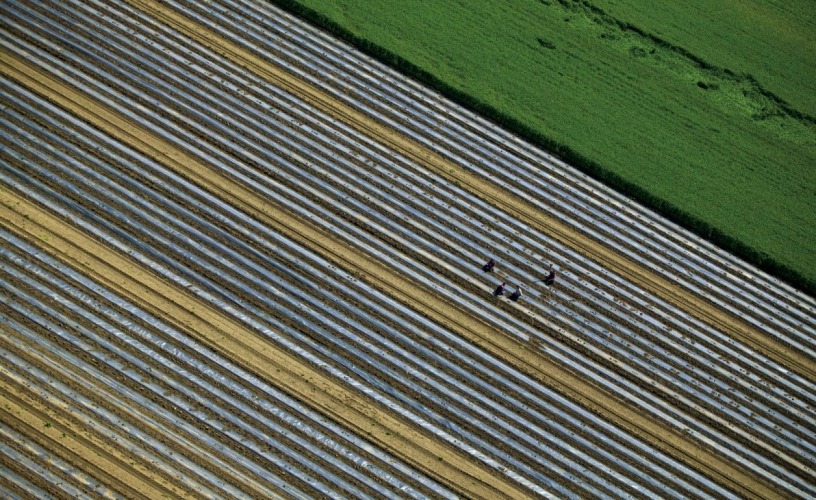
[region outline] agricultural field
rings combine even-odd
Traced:
[[[256,0],[68,0],[57,2],[0,1],[0,498],[137,498],[436,499],[641,498],[806,499],[816,495],[816,299],[685,230],[552,155],[270,3]]]
[[[591,172],[700,233],[758,263],[794,272],[812,284],[816,274],[816,226],[811,221],[816,211],[816,83],[816,5],[806,1],[772,2],[687,2],[543,0],[539,1],[403,2],[302,0],[298,3],[321,14],[350,33],[404,59],[447,85],[542,135],[553,150],[563,149],[574,164],[588,163]]]

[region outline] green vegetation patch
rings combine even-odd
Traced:
[[[768,90],[804,113],[812,116],[816,115],[816,79],[813,72],[816,67],[816,3],[811,0],[788,0],[773,2],[766,0],[730,0],[715,2],[708,0],[685,0],[681,2],[673,0],[593,0],[593,4],[618,19],[623,19],[647,32],[659,34],[660,38],[685,49],[713,65],[726,68],[741,74],[750,74]]]
[[[755,0],[723,3],[718,14],[702,0],[677,3],[641,0],[468,0],[439,2],[407,0],[272,0],[342,36],[412,76],[559,155],[591,175],[636,198],[688,228],[811,294],[816,292],[816,209],[816,121],[811,114],[816,107],[814,64],[805,64],[816,56],[816,40],[811,29],[815,4],[794,1],[769,4]],[[771,19],[758,28],[749,22],[763,12]]]

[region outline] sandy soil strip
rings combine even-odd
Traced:
[[[120,447],[112,445],[108,440],[86,425],[67,407],[53,400],[46,403],[26,389],[24,380],[10,380],[10,374],[0,371],[0,418],[5,422],[64,460],[76,465],[78,469],[90,474],[118,492],[132,498],[189,497],[191,492],[179,488],[160,475],[137,457]],[[0,325],[0,331],[4,331],[6,326]]]
[[[185,291],[163,281],[134,261],[120,255],[20,196],[4,187],[0,187],[0,224],[82,272],[104,286],[113,289],[209,347],[218,351],[244,367],[362,436],[367,437],[464,496],[469,498],[530,497],[527,492],[443,442],[430,436],[294,356],[281,350],[263,337]],[[95,454],[92,449],[86,447],[83,456]]]
[[[193,39],[279,87],[291,92],[312,105],[372,138],[426,166],[448,181],[457,183],[478,197],[513,214],[521,220],[552,236],[588,258],[603,263],[607,268],[703,321],[745,343],[763,354],[816,383],[816,363],[808,357],[774,339],[751,325],[643,267],[613,249],[593,240],[480,177],[469,173],[457,165],[387,126],[381,124],[295,77],[291,74],[153,0],[126,0],[134,7],[174,27]]]
[[[0,70],[58,103],[122,141],[151,156],[289,237],[309,246],[326,258],[378,288],[409,304],[440,323],[645,440],[748,497],[771,498],[778,495],[774,488],[755,478],[753,474],[676,430],[663,427],[577,375],[509,337],[505,337],[403,277],[397,272],[367,255],[327,237],[309,223],[290,214],[287,208],[274,205],[245,187],[231,181],[175,147],[42,72],[26,67],[25,62],[3,53]],[[499,492],[505,494],[518,489],[465,459],[457,452],[430,438],[369,402],[360,399],[343,386],[285,353],[261,356],[262,347],[271,347],[262,338],[183,291],[166,284],[135,263],[111,251],[4,188],[0,216],[41,245],[46,245],[38,235],[42,230],[52,234],[47,244],[55,254],[69,256],[69,262],[81,263],[86,272],[115,289],[130,290],[131,299],[145,304],[199,339],[259,373],[273,373],[280,368],[273,383],[300,397],[364,435],[369,435],[394,453],[407,459],[444,483],[473,497]],[[11,210],[17,203],[22,206],[29,218],[24,218],[19,210]]]

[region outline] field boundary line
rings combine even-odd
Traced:
[[[763,354],[811,381],[816,382],[816,362],[739,318],[711,304],[635,262],[611,248],[586,236],[574,228],[557,220],[529,203],[516,197],[477,175],[468,172],[461,166],[386,125],[381,124],[369,116],[337,100],[287,71],[176,12],[152,0],[125,0],[130,5],[162,21],[256,75],[288,91],[336,119],[428,168],[448,181],[460,185],[479,198],[554,237],[580,254],[599,263],[715,328],[736,338]]]
[[[717,455],[704,444],[690,439],[680,431],[662,426],[622,403],[617,396],[608,393],[540,353],[533,352],[523,343],[504,335],[497,336],[494,330],[404,277],[387,265],[349,245],[339,243],[305,220],[292,214],[290,209],[276,204],[229,178],[169,143],[41,71],[26,67],[25,62],[4,54],[0,69],[126,144],[148,155],[283,234],[315,250],[324,257],[376,287],[408,304],[473,343],[482,347],[563,394],[680,460],[721,480],[731,488],[745,495],[767,498],[775,496],[774,490],[737,464]],[[161,302],[152,306],[186,331],[218,331],[199,337],[220,351],[228,339],[231,343],[229,352],[239,360],[246,360],[259,373],[267,373],[266,364],[255,361],[259,347],[271,345],[230,318],[222,315],[208,304],[151,276],[145,276],[138,284],[139,290],[149,290],[152,285],[168,299],[177,296],[197,311],[205,310],[212,323],[208,323],[175,302],[173,308]],[[27,202],[26,208],[104,254],[115,272],[139,266]],[[299,385],[297,374],[292,371],[289,382],[295,394],[310,396],[309,385]],[[264,363],[308,368],[303,363],[287,353],[282,353],[288,365],[270,359]],[[309,369],[324,387],[340,386],[319,372]],[[18,202],[26,200],[2,187],[0,195]],[[340,389],[339,393],[346,395],[347,401],[336,400],[338,404],[363,404]],[[395,437],[385,434],[378,436],[387,449],[395,449],[389,444]],[[439,477],[438,463],[425,464],[433,477]],[[75,245],[65,242],[56,255],[65,255]],[[244,342],[230,339],[232,331],[243,332]],[[93,267],[83,263],[86,273],[102,278]],[[324,402],[318,408],[333,407],[332,415],[346,413]],[[148,298],[127,292],[141,302],[154,298],[148,293]],[[133,289],[137,284],[123,286],[111,281],[115,288]],[[9,205],[0,215],[12,208],[4,198],[0,202]],[[504,495],[513,489],[498,488]],[[138,276],[153,272],[141,270]],[[184,322],[175,318],[189,318]]]

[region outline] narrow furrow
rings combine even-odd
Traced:
[[[26,425],[47,428],[36,440],[38,445],[46,447],[63,459],[79,465],[105,484],[103,490],[109,488],[132,496],[169,494],[189,496],[194,492],[185,485],[173,484],[155,470],[143,475],[145,455],[137,461],[127,453],[128,442],[121,449],[114,443],[117,439],[112,422],[91,416],[82,409],[84,399],[79,395],[82,390],[77,388],[67,393],[71,395],[70,401],[58,392],[62,386],[59,377],[42,372],[42,341],[32,342],[18,335],[26,331],[26,326],[10,317],[8,323],[3,328],[6,334],[0,340],[0,351],[6,363],[0,377],[2,384],[3,410],[14,415],[15,419],[3,420],[15,423],[17,431],[31,435],[31,430],[24,430]],[[91,454],[81,452],[85,449],[93,450]],[[129,436],[127,440],[131,443],[135,436]],[[21,317],[23,321],[30,322],[29,318]],[[85,462],[81,457],[91,457]]]

